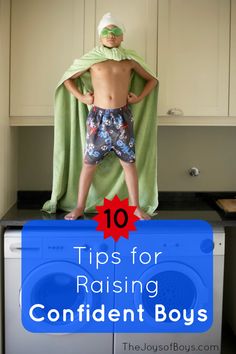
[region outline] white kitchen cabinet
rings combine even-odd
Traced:
[[[229,113],[231,117],[236,117],[236,0],[231,0],[231,7],[232,5],[231,14],[231,38],[230,59],[230,88],[229,105],[230,103],[229,109]]]
[[[46,117],[53,115],[53,105],[54,93],[56,85],[65,70],[71,63],[74,58],[80,56],[83,52],[83,36],[84,4],[84,0],[12,0],[11,9],[11,79],[10,116],[29,117],[28,120],[36,118],[38,122],[44,121]]]
[[[11,125],[53,125],[53,102],[55,87],[62,74],[74,59],[91,49],[98,43],[97,24],[104,13],[111,12],[124,22],[126,29],[123,46],[137,51],[156,72],[160,82],[158,104],[159,125],[236,125],[236,34],[236,0],[123,0],[117,1],[97,0],[11,0],[11,26],[10,119]]]
[[[60,77],[73,60],[94,47],[98,42],[96,27],[103,14],[107,12],[112,12],[124,22],[127,30],[125,41],[125,46],[134,48],[145,58],[155,72],[156,70],[157,24],[157,0],[136,0],[113,2],[102,0],[97,1],[89,0],[85,1],[79,0],[12,0],[11,71],[11,96],[10,113],[13,121],[28,125],[31,121],[38,125],[52,124],[51,117],[53,113],[53,97],[56,85]]]
[[[158,72],[161,85],[159,96],[158,113],[162,116],[176,116],[180,118],[183,116],[191,117],[228,116],[229,62],[230,19],[230,0],[159,0],[158,17]]]

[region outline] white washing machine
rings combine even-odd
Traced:
[[[21,309],[20,305],[21,283],[21,229],[6,229],[4,236],[4,258],[5,308],[5,354],[68,354],[113,354],[113,333],[92,333],[90,334],[84,333],[66,334],[68,333],[56,334],[32,333],[25,330],[21,323]],[[29,275],[28,279],[25,279],[33,296],[34,289],[34,285]],[[73,264],[73,272],[75,267],[81,266]],[[39,268],[31,271],[39,272]],[[47,275],[42,272],[42,278]],[[90,246],[88,238],[87,246]],[[51,280],[53,281],[51,274]]]
[[[131,333],[89,334],[36,334],[26,331],[21,324],[20,294],[21,282],[21,230],[6,230],[4,237],[5,259],[5,281],[5,354],[48,354],[54,352],[58,354],[118,354],[144,352],[169,353],[201,353],[205,352],[221,354],[221,338],[222,303],[223,283],[224,257],[224,230],[219,226],[213,226],[214,236],[214,320],[211,329],[205,333],[143,333],[135,334]],[[179,275],[182,271],[185,279],[188,275],[180,265],[175,270]],[[155,274],[155,266],[152,272],[142,276],[152,278]]]
[[[120,333],[114,333],[114,354],[119,354],[143,352],[145,353],[149,352],[164,353],[181,353],[186,352],[194,354],[199,353],[208,353],[221,354],[221,335],[222,313],[223,287],[224,255],[224,229],[219,226],[213,226],[213,233],[214,244],[213,257],[213,323],[211,328],[207,332],[199,333]],[[169,273],[168,279],[169,283],[168,291],[171,295],[168,300],[171,303],[178,301],[173,297],[178,296],[185,290],[193,297],[189,300],[194,306],[199,299],[204,298],[204,293],[199,294],[205,289],[204,280],[199,277],[196,263],[196,269],[191,268],[191,273],[188,268],[182,264],[177,262],[173,262],[173,268]],[[161,272],[166,279],[165,268],[159,265],[153,267],[145,274],[139,275],[147,281],[162,276]],[[142,300],[144,308],[147,312],[150,312],[150,299],[143,299]],[[177,279],[181,279],[179,282],[181,289],[176,289]],[[150,323],[155,321],[150,316]],[[134,304],[135,302],[135,293],[134,295]],[[187,288],[191,286],[191,290]]]

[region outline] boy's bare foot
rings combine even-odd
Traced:
[[[149,220],[152,218],[147,214],[142,210],[143,209],[137,207],[134,213],[134,214],[142,220]]]
[[[64,219],[69,220],[75,220],[82,216],[83,214],[83,208],[76,208],[74,209],[69,213],[65,215]]]

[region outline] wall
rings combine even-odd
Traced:
[[[235,157],[236,145],[236,127],[165,127],[161,126],[158,132],[158,182],[160,191],[236,191],[236,161]],[[51,190],[52,177],[53,127],[21,127],[19,141],[19,179],[18,190]],[[200,176],[191,178],[188,174],[188,169],[193,166],[200,168]]]
[[[6,212],[15,201],[16,197],[17,181],[17,128],[13,129],[9,127],[9,57],[10,29],[10,0],[0,0],[0,79],[0,154],[0,217]],[[2,284],[2,241],[0,244],[0,284]],[[0,353],[2,353],[2,321],[0,321]],[[2,294],[0,294],[0,319],[2,316]]]
[[[18,186],[18,190],[51,190],[52,176],[52,165],[53,143],[53,127],[19,127],[19,157],[18,161],[19,165]]]
[[[236,145],[236,127],[161,127],[159,130],[159,164],[158,168],[159,174],[159,186],[162,191],[236,191],[236,161],[235,157]],[[190,177],[187,170],[194,165],[200,169],[200,175],[197,177]]]
[[[9,54],[10,32],[10,0],[0,0],[0,79],[1,77],[0,84],[0,217],[6,212],[15,201],[17,185],[17,128],[10,128],[9,125]]]

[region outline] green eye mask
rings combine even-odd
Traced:
[[[105,28],[103,28],[102,32],[101,30],[101,35],[102,37],[106,37],[110,34],[111,34],[117,37],[122,35],[123,33],[122,29],[118,27],[116,27],[111,29]]]

